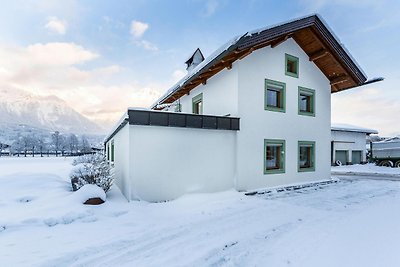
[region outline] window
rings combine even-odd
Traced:
[[[315,116],[315,90],[302,87],[299,87],[298,90],[299,99],[298,102],[298,113],[301,115]]]
[[[110,143],[107,143],[107,148],[106,146],[107,154],[107,159],[109,162],[110,158]]]
[[[284,173],[285,171],[285,140],[275,140],[267,139],[265,140],[264,141],[264,174]]]
[[[203,97],[202,93],[198,95],[194,97],[193,96],[192,103],[192,113],[195,114],[203,114]]]
[[[285,83],[280,82],[266,79],[265,82],[265,93],[264,106],[265,110],[276,111],[281,112],[285,112],[285,90],[286,86]]]
[[[112,140],[111,143],[111,162],[114,162],[114,151],[115,153],[114,144],[114,140]]]
[[[299,141],[298,144],[298,154],[299,152],[298,159],[298,171],[302,172],[309,171],[314,171],[315,169],[315,142],[309,141]]]
[[[285,74],[289,76],[298,78],[299,76],[299,60],[297,57],[287,54],[285,54]]]

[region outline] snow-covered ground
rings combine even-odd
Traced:
[[[75,193],[71,192],[68,177],[71,159],[55,158],[0,158],[0,266],[275,266],[364,266],[400,266],[400,255],[398,251],[400,244],[400,183],[395,181],[361,180],[343,180],[335,184],[287,192],[250,196],[233,191],[210,194],[191,194],[166,203],[126,202],[115,186],[107,196],[107,202],[99,206],[83,206]]]
[[[399,175],[400,177],[400,168],[394,168],[378,166],[372,163],[368,163],[370,164],[360,165],[362,164],[351,165],[335,166],[331,167],[332,174],[337,173],[348,173],[367,174],[373,174],[394,175]]]

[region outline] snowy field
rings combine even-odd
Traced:
[[[109,194],[107,202],[99,206],[85,206],[81,204],[77,193],[71,192],[68,177],[71,159],[55,158],[0,158],[0,266],[275,266],[335,266],[400,266],[400,183],[395,181],[360,180],[342,180],[337,183],[315,188],[264,195],[249,196],[233,191],[211,194],[188,195],[171,202],[151,204],[144,202],[126,202],[115,186]]]

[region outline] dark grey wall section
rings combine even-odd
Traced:
[[[149,125],[150,123],[150,114],[147,112],[135,112],[134,114],[134,118],[130,115],[130,111],[128,112],[129,120],[129,124],[138,125]]]
[[[191,115],[187,115],[186,118],[186,127],[193,128],[202,128],[202,121],[203,121],[201,116]]]
[[[150,125],[163,126],[168,126],[169,124],[169,118],[168,114],[161,114],[163,113],[158,114],[153,112],[154,113],[149,113],[150,117]]]
[[[234,130],[239,130],[240,126],[239,125],[240,123],[238,118],[236,119],[231,120],[231,128]]]
[[[128,110],[129,124],[132,125],[151,125],[158,126],[177,127],[194,128],[205,129],[228,130],[240,130],[240,118],[219,116],[203,115],[182,113],[168,112],[148,110]]]
[[[217,129],[217,118],[215,117],[203,117],[203,128],[210,129]]]
[[[173,127],[185,127],[186,123],[186,116],[183,114],[179,113],[173,114],[171,113],[169,116],[169,125]]]
[[[224,129],[228,130],[231,129],[231,122],[229,118],[225,117],[219,117],[221,118],[217,118],[217,125],[218,129]]]

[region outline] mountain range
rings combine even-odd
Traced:
[[[4,140],[18,132],[33,132],[37,133],[57,131],[64,133],[87,134],[100,134],[104,133],[104,129],[79,113],[72,108],[63,100],[55,96],[40,96],[34,95],[19,89],[0,89],[0,139]]]

